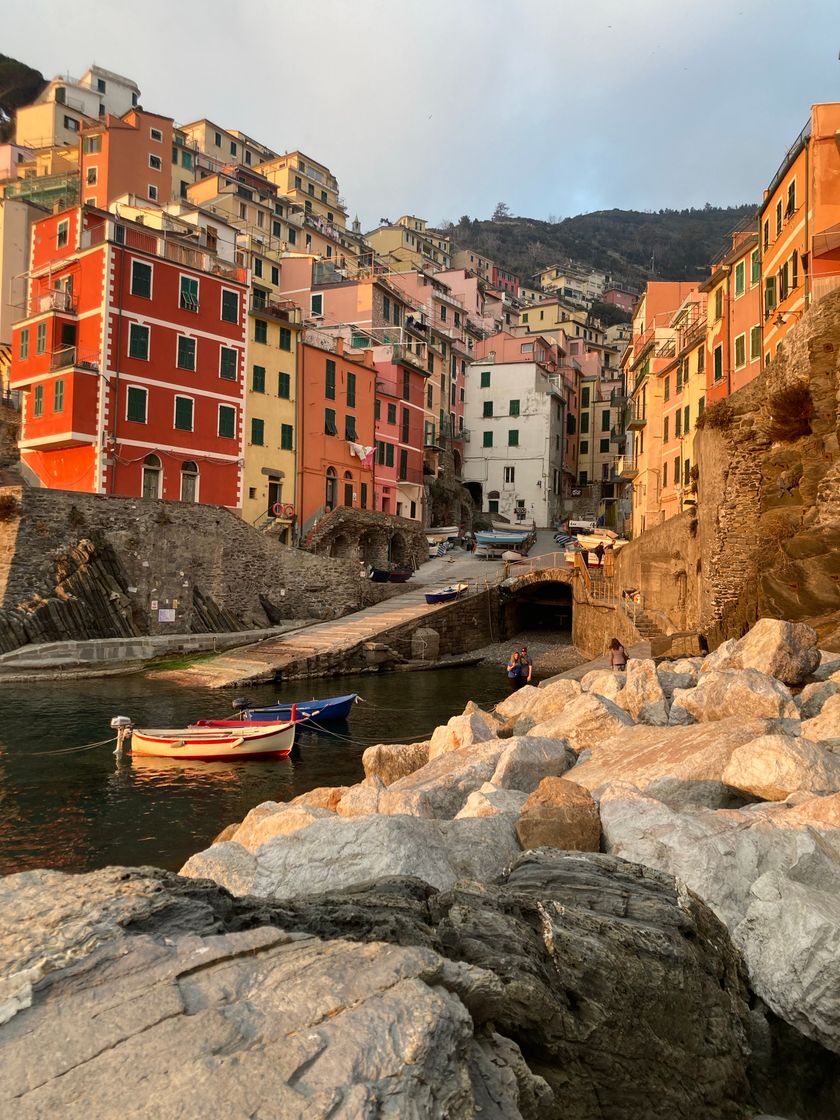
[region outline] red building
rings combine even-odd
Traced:
[[[521,285],[521,278],[510,272],[500,267],[494,263],[492,269],[492,274],[491,281],[493,286],[508,292],[511,296],[516,296]]]
[[[392,358],[377,362],[376,425],[377,460],[375,493],[377,509],[389,514],[416,519],[421,514],[423,499],[423,450],[426,384],[429,375],[411,349],[394,347]]]
[[[307,533],[317,518],[339,506],[373,510],[375,465],[374,410],[376,371],[369,349],[359,357],[351,357],[345,353],[344,338],[308,329],[302,337],[298,386],[298,498],[303,533]]]
[[[88,205],[44,218],[33,226],[27,316],[13,327],[11,383],[23,393],[21,459],[44,486],[69,490],[240,506],[246,272],[210,249],[225,242],[224,222],[202,228],[196,210],[185,216],[126,205],[115,214]]]

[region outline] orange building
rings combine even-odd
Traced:
[[[812,106],[810,120],[789,151],[765,193],[759,212],[762,281],[764,310],[763,353],[765,363],[769,362],[787,333],[813,301],[840,284],[840,147],[836,141],[840,129],[840,102]]]
[[[707,326],[705,363],[707,404],[723,398],[750,382],[761,370],[762,356],[761,273],[760,252],[754,218],[750,218],[746,228],[732,233],[732,246],[713,263],[710,277],[700,288],[706,299],[706,314]]]
[[[373,509],[375,464],[375,393],[376,371],[370,350],[363,351],[362,359],[346,355],[343,338],[314,330],[306,330],[301,338],[298,390],[298,500],[302,534],[306,534],[320,516],[339,506]]]
[[[128,112],[122,118],[109,116],[98,126],[84,130],[81,142],[81,196],[84,203],[105,208],[115,199],[128,194],[162,204],[169,202],[173,195],[173,122],[171,118],[136,109]]]

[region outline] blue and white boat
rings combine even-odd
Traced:
[[[458,598],[467,591],[469,585],[465,582],[453,584],[443,588],[425,593],[426,603],[432,605],[452,601]]]
[[[298,722],[304,721],[316,723],[332,720],[342,720],[347,719],[355,702],[360,698],[357,693],[328,698],[307,700],[290,703],[284,703],[256,708],[244,706],[241,701],[235,701],[234,706],[241,710],[243,719],[253,722],[272,722],[294,720]]]

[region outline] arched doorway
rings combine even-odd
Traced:
[[[344,471],[344,499],[343,504],[348,507],[353,507],[353,474],[349,471]]]
[[[409,562],[409,556],[405,538],[402,533],[395,533],[390,537],[389,550],[389,557],[392,564],[399,566],[403,565]]]
[[[337,502],[337,474],[336,469],[330,466],[326,471],[325,504],[325,509],[329,511],[336,508]]]
[[[491,515],[499,513],[499,507],[500,493],[495,490],[487,492],[488,511]]]
[[[180,501],[194,503],[197,501],[198,485],[198,465],[193,461],[185,461],[181,467]]]
[[[356,549],[351,538],[346,533],[338,533],[332,540],[329,547],[329,555],[334,558],[349,559],[356,557]]]
[[[453,470],[456,478],[460,478],[462,474],[462,455],[457,449],[453,449]]]
[[[147,499],[159,499],[161,495],[162,475],[162,464],[160,458],[155,454],[148,454],[144,460],[142,474],[142,498]]]
[[[472,499],[476,511],[479,512],[483,509],[483,492],[481,483],[476,481],[469,481],[464,484]]]
[[[358,545],[360,558],[364,562],[375,566],[380,559],[379,552],[377,535],[374,530],[368,530],[360,536]]]

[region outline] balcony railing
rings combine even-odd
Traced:
[[[299,307],[290,300],[279,301],[265,300],[253,294],[250,307],[252,312],[267,316],[283,322],[296,323],[301,323],[301,312]]]
[[[638,473],[638,467],[635,455],[630,455],[620,456],[616,465],[616,477],[619,479],[633,479]]]
[[[414,484],[422,484],[424,479],[424,471],[420,468],[412,468],[408,467],[398,471],[398,481]]]
[[[37,313],[55,311],[73,314],[77,308],[70,292],[62,289],[54,289],[36,296]]]
[[[637,403],[636,405],[631,407],[628,414],[625,423],[626,430],[642,430],[646,425],[647,421],[646,417]]]
[[[98,373],[100,368],[99,361],[99,354],[94,351],[82,350],[74,346],[67,346],[52,352],[50,366],[51,372],[70,367],[78,368]]]
[[[220,259],[213,253],[186,243],[174,233],[158,230],[143,230],[127,224],[123,225],[109,221],[83,231],[81,238],[81,249],[89,248],[109,241],[124,245],[164,259],[242,284],[247,282],[247,270]]]

